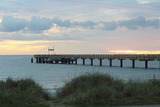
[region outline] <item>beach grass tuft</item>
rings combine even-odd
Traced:
[[[49,105],[47,103],[48,100],[50,100],[50,97],[48,93],[42,89],[42,87],[36,83],[31,79],[30,78],[26,79],[14,80],[11,78],[9,78],[4,81],[0,81],[0,107],[49,107]]]
[[[130,80],[126,82],[119,79],[115,79],[109,75],[107,74],[97,73],[93,73],[95,74],[90,74],[82,75],[73,79],[65,84],[64,87],[60,88],[57,93],[57,97],[56,98],[59,103],[71,105],[116,105],[114,106],[123,105],[137,105],[156,104],[160,104],[160,80],[155,80],[157,79],[142,81]]]

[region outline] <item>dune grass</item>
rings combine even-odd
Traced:
[[[106,74],[96,73],[94,74],[83,75],[78,77],[77,77],[66,83],[64,87],[60,88],[57,93],[56,100],[58,103],[70,105],[118,105],[137,105],[156,104],[160,104],[160,80],[154,80],[156,79],[145,81],[136,81],[130,80],[127,82],[117,79],[116,79]]]
[[[96,73],[92,74],[88,74],[82,75],[73,79],[65,84],[63,87],[58,90],[53,102],[50,101],[53,100],[45,90],[31,79],[27,79],[15,80],[9,78],[5,81],[0,81],[0,107],[46,107],[58,105],[75,105],[73,106],[79,105],[83,106],[87,105],[92,106],[92,105],[103,106],[103,105],[108,106],[131,105],[137,105],[156,104],[160,104],[160,80],[152,79],[154,80],[140,81],[136,81],[130,80],[126,82],[123,81],[119,79],[115,79],[112,77],[106,74]]]
[[[32,79],[28,79],[14,80],[10,78],[9,78],[5,80],[7,81],[0,81],[0,107],[49,107],[49,105],[47,103],[48,100],[50,100],[50,98],[49,94],[42,89],[42,87],[35,83]]]

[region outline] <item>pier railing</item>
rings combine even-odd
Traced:
[[[160,54],[55,54],[51,55],[47,54],[42,54],[44,55],[34,55],[35,58],[70,58],[85,59],[120,59],[127,60],[125,59],[134,60],[152,60],[150,61],[155,60],[160,60]]]

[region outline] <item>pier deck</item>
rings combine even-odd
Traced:
[[[85,59],[90,59],[91,61],[91,65],[93,65],[93,61],[94,59],[98,59],[100,62],[100,66],[104,65],[103,64],[102,60],[107,59],[108,59],[110,63],[109,65],[112,66],[112,60],[116,60],[114,59],[120,60],[120,67],[123,67],[123,60],[131,60],[132,62],[132,68],[135,68],[135,61],[137,60],[146,62],[145,63],[145,68],[148,68],[148,61],[156,61],[154,60],[160,61],[160,54],[51,54],[53,55],[49,54],[45,54],[39,55],[41,54],[37,55],[39,54],[35,55],[34,56],[36,60],[36,63],[58,63],[67,64],[65,63],[70,64],[77,64],[77,59],[82,59],[83,63],[84,66],[85,64]],[[30,62],[33,62],[33,58],[32,61]]]

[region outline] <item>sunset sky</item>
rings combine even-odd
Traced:
[[[48,54],[47,49],[54,46],[56,54],[63,54],[67,53],[73,54],[77,53],[79,54],[114,53],[160,53],[160,0],[0,0],[0,55],[13,54]]]

